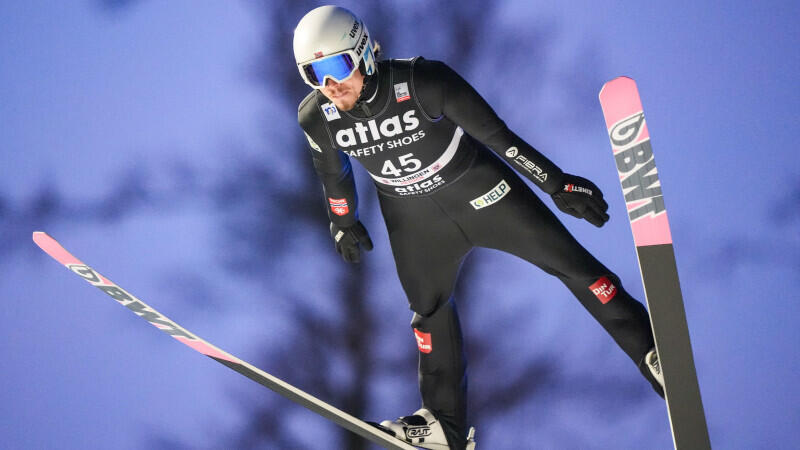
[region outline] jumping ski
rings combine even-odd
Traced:
[[[690,449],[710,449],[710,442],[696,372],[667,214],[641,102],[635,80],[625,77],[618,77],[606,83],[599,94],[630,222],[661,369],[664,377],[666,402],[675,448],[679,450]]]
[[[67,251],[54,239],[43,232],[33,232],[33,240],[42,250],[76,274],[111,297],[154,326],[182,343],[304,407],[371,442],[392,450],[415,450],[416,448],[343,411],[216,347],[180,326],[88,266],[83,263]]]

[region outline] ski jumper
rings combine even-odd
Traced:
[[[315,169],[321,179],[331,222],[342,228],[352,226],[357,222],[357,198],[350,159],[356,159],[370,174],[375,182],[400,281],[413,311],[412,328],[419,350],[419,384],[423,404],[442,422],[452,449],[462,448],[466,432],[467,380],[461,330],[452,291],[464,256],[474,247],[498,249],[525,259],[551,275],[558,277],[637,365],[654,345],[646,309],[623,289],[619,278],[583,248],[517,174],[523,175],[549,195],[562,188],[562,170],[511,131],[486,102],[466,81],[442,62],[419,59],[379,61],[375,95],[364,106],[341,112],[318,91],[311,92],[300,104],[298,118],[310,145]]]

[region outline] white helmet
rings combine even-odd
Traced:
[[[349,10],[337,6],[327,5],[313,9],[302,18],[295,29],[293,44],[295,59],[302,78],[307,84],[316,89],[323,87],[328,77],[340,83],[346,80],[360,67],[366,77],[376,72],[374,45],[367,29],[363,22]]]

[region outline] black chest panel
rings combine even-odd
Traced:
[[[369,102],[379,108],[373,116],[359,117],[350,113],[338,110],[322,96],[318,96],[320,108],[328,129],[333,146],[359,162],[371,175],[380,191],[393,196],[404,196],[428,194],[448,184],[464,172],[473,158],[475,151],[470,139],[462,130],[446,117],[432,118],[424,112],[415,94],[413,84],[413,60],[391,60],[386,66],[382,87],[377,94],[381,97]]]

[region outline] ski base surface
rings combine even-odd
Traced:
[[[710,441],[698,382],[678,275],[672,239],[662,192],[639,94],[635,81],[627,77],[618,77],[604,85],[599,95],[626,204],[628,216],[632,230],[657,351],[665,383],[665,396],[674,444],[677,450],[710,449]]]
[[[80,261],[66,250],[54,239],[43,232],[33,232],[33,240],[42,250],[76,274],[114,299],[137,315],[182,343],[304,407],[371,442],[391,450],[416,450],[416,448],[323,401],[216,347],[185,329],[115,284],[111,281]]]

